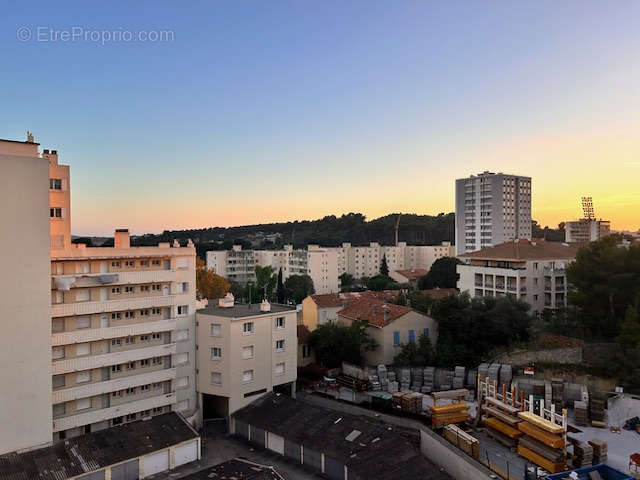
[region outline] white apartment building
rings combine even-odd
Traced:
[[[295,308],[264,302],[260,305],[235,304],[232,295],[228,294],[226,298],[219,299],[218,304],[212,302],[205,308],[196,312],[198,346],[197,363],[198,389],[205,419],[226,417],[263,395],[278,387],[294,393],[297,374],[297,330],[296,321],[297,313]]]
[[[540,313],[545,309],[553,309],[566,306],[568,288],[565,270],[568,264],[575,259],[578,247],[564,243],[521,239],[504,243],[478,251],[464,254],[458,257],[465,263],[457,266],[459,277],[457,287],[462,292],[467,291],[472,297],[489,296],[512,296],[530,304],[534,312]]]
[[[591,219],[582,219],[574,221],[567,221],[565,224],[565,241],[568,243],[588,243],[592,241],[597,241],[611,234],[610,221]]]
[[[475,251],[493,246],[509,240],[521,238],[529,239],[532,235],[531,214],[531,177],[526,177],[486,171],[480,174],[456,180],[456,254]]]
[[[216,274],[225,277],[227,280],[237,282],[244,285],[248,282],[255,282],[256,278],[255,274],[256,256],[254,250],[243,250],[240,245],[234,245],[232,250],[212,251],[208,251],[206,255],[206,266]]]

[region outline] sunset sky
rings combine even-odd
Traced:
[[[24,140],[26,129],[33,131],[42,148],[54,148],[71,167],[73,233],[102,235],[127,226],[136,234],[172,229],[238,225],[313,218],[354,211],[372,218],[394,212],[429,214],[454,211],[454,179],[486,170],[532,176],[533,218],[547,226],[581,217],[580,196],[592,195],[597,216],[611,220],[613,229],[640,229],[640,1],[596,1],[467,2],[303,0],[167,2],[20,2],[4,9],[0,21],[0,138]],[[85,31],[172,31],[172,41],[94,41],[90,38],[52,41],[44,32],[39,42],[36,32],[69,31],[76,26]],[[30,29],[31,39],[19,38],[21,26]]]

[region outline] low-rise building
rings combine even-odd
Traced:
[[[388,275],[394,280],[399,283],[404,284],[417,285],[419,279],[427,274],[429,270],[423,269],[411,269],[407,270],[391,270]]]
[[[461,292],[467,291],[472,297],[489,296],[511,296],[529,303],[533,311],[539,313],[546,308],[553,309],[566,306],[568,288],[565,269],[575,258],[578,247],[565,243],[521,239],[500,244],[490,248],[464,254],[458,257],[465,263],[456,266],[459,275],[458,288]]]
[[[580,219],[575,221],[569,221],[565,222],[565,242],[582,244],[597,241],[611,234],[610,221],[591,219]]]
[[[235,303],[232,296],[228,295],[217,303],[209,302],[209,306],[196,312],[198,347],[197,366],[198,390],[202,402],[205,418],[226,417],[276,387],[286,386],[294,390],[297,376],[297,356],[296,309],[286,306],[264,302],[260,305],[252,305]]]
[[[297,365],[299,367],[304,367],[310,364],[315,363],[315,354],[312,349],[308,342],[308,338],[310,333],[309,329],[305,325],[299,324],[297,326],[297,340],[298,344]]]
[[[409,307],[388,303],[384,300],[373,297],[366,297],[353,302],[338,312],[338,321],[350,326],[355,321],[363,321],[367,323],[367,331],[370,336],[378,345],[376,349],[364,352],[365,361],[369,365],[392,364],[395,356],[400,352],[404,344],[417,341],[420,335],[427,335],[434,346],[437,341],[437,324],[434,319]]]

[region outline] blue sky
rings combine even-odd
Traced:
[[[583,1],[487,2],[262,1],[196,2],[24,2],[4,11],[0,23],[2,64],[0,138],[22,139],[29,128],[44,148],[56,148],[72,167],[72,220],[74,233],[107,233],[123,225],[138,233],[176,228],[257,223],[360,211],[371,217],[399,211],[432,214],[453,209],[453,179],[489,169],[533,176],[533,216],[550,225],[579,215],[579,195],[593,194],[597,213],[612,219],[614,228],[640,228],[640,135],[640,1]],[[75,26],[87,31],[172,31],[173,41],[152,42],[37,41],[38,31],[71,31]],[[32,31],[32,40],[19,41],[15,33],[23,25]]]

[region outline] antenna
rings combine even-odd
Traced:
[[[592,197],[588,196],[587,197],[583,197],[581,198],[584,217],[587,220],[594,220],[595,216],[593,204]]]

